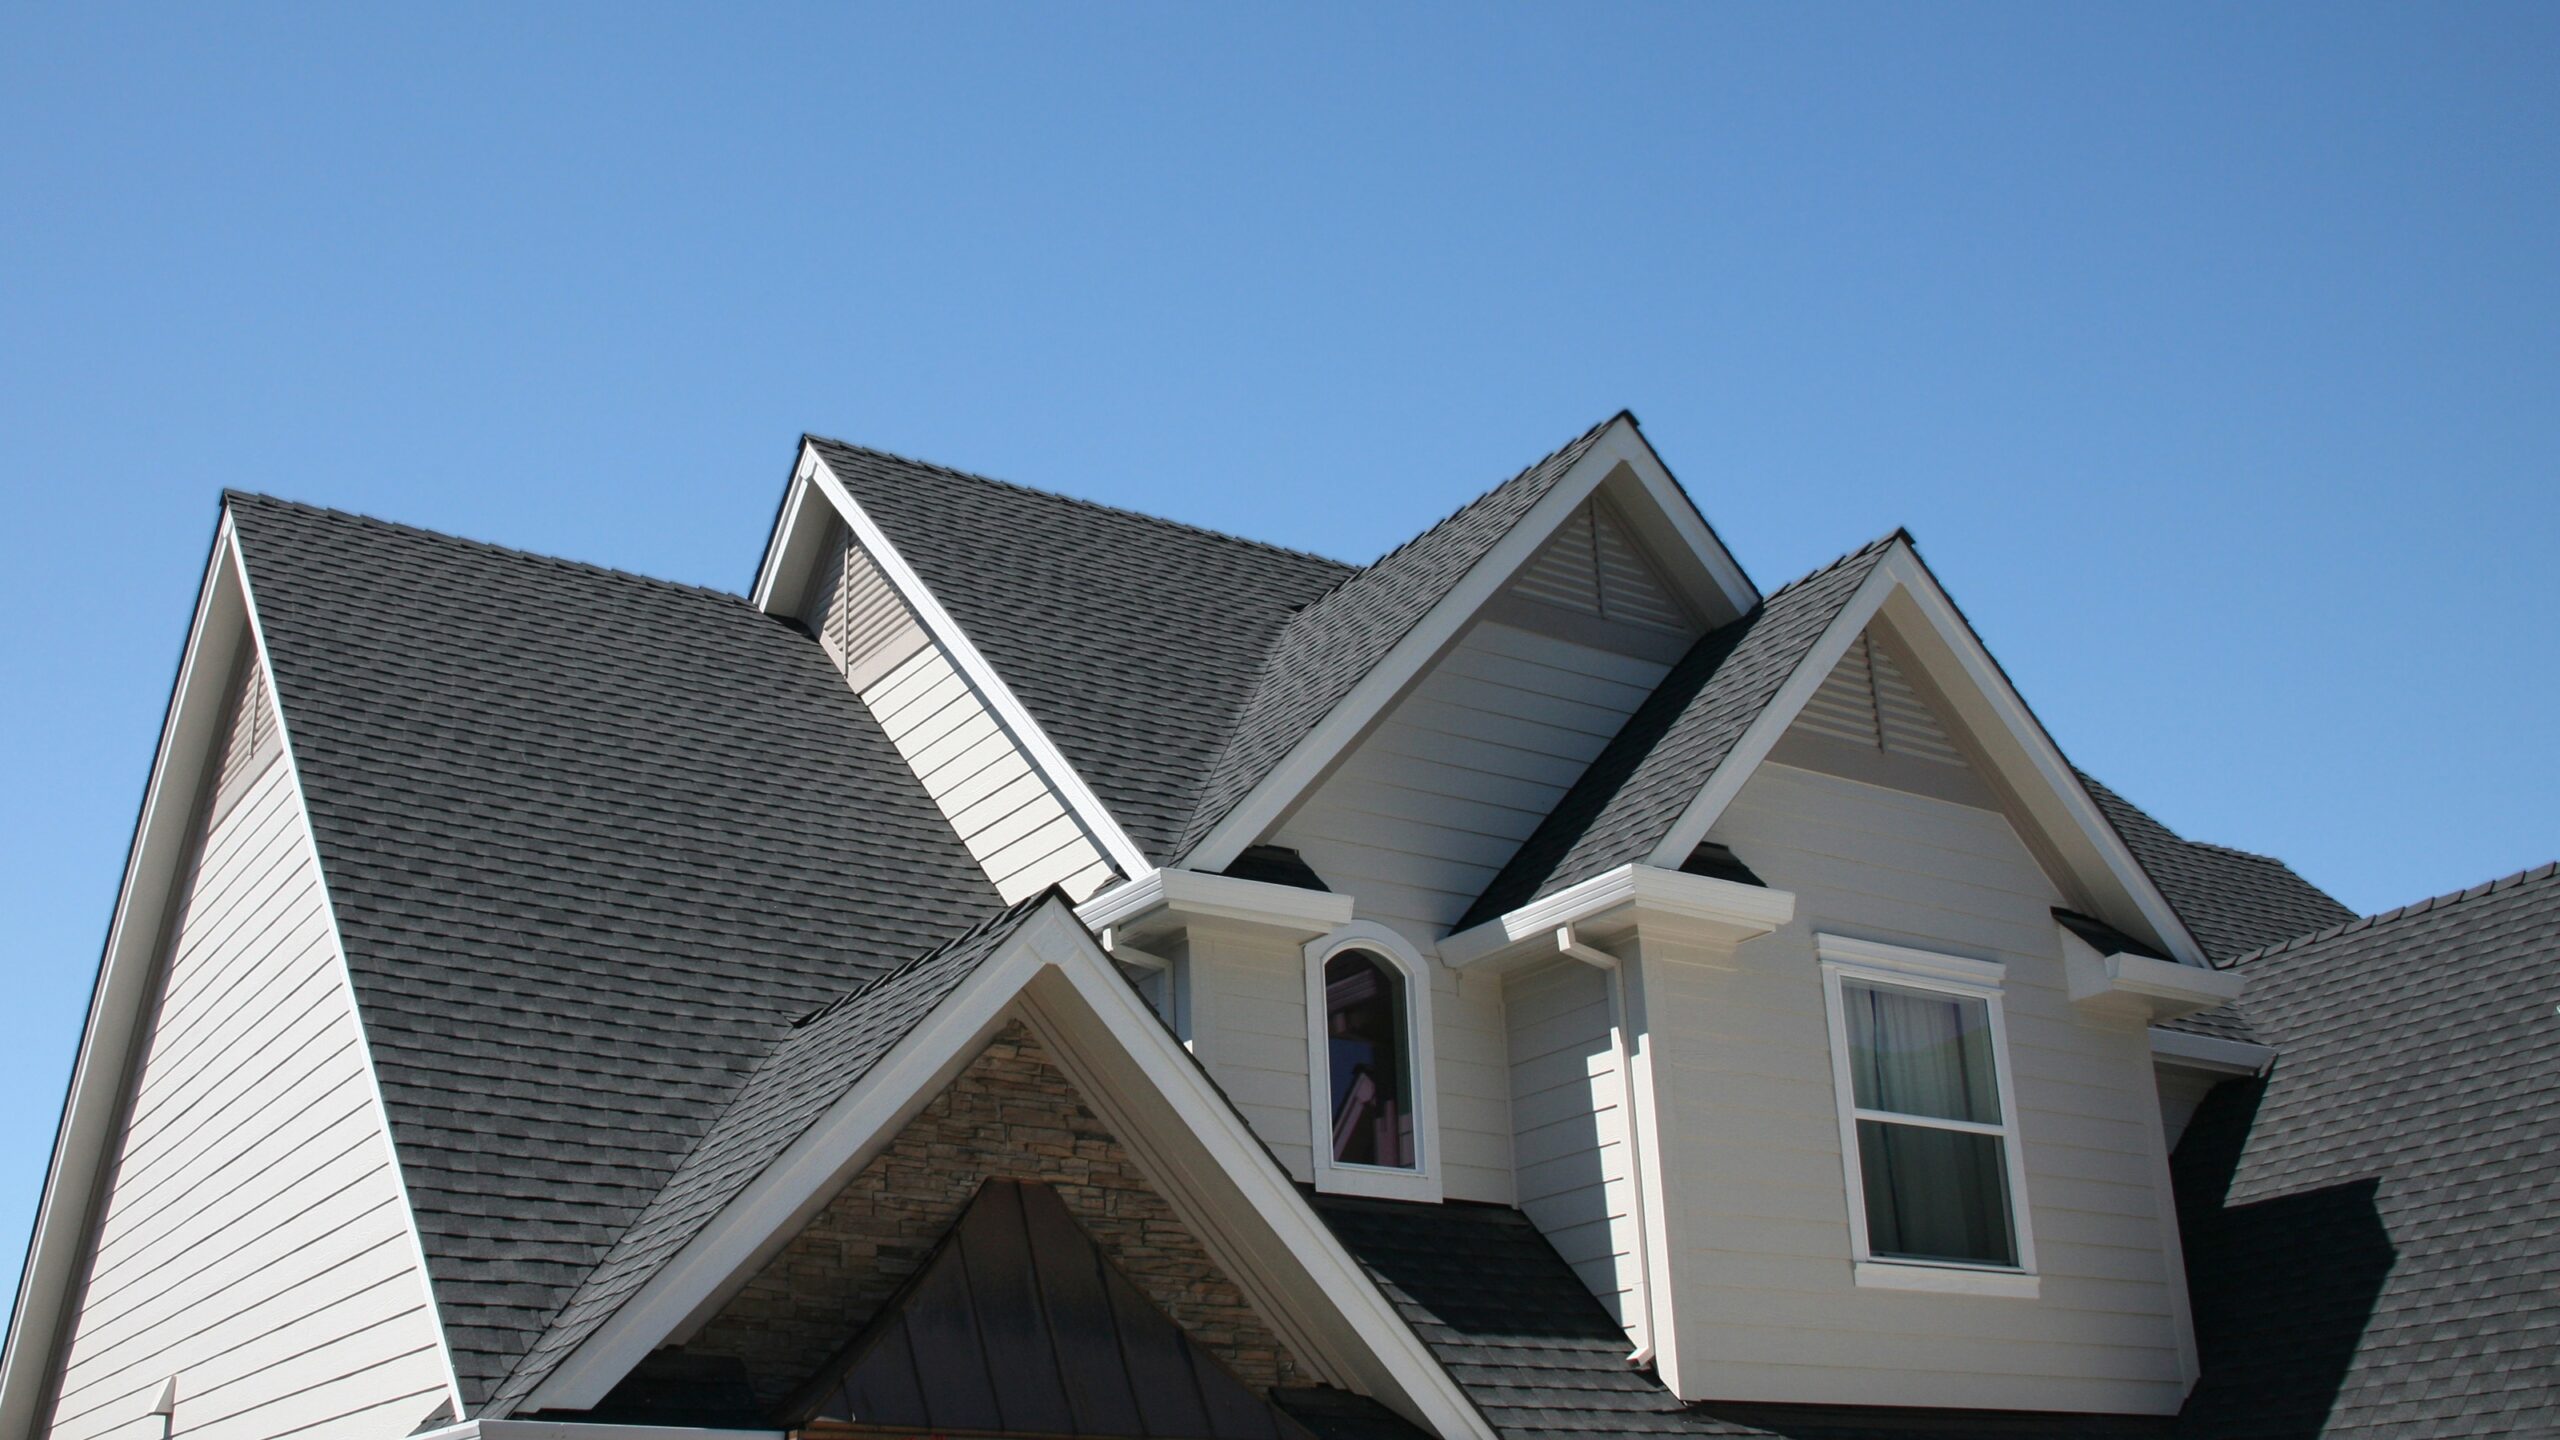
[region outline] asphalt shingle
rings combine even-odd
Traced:
[[[1356,572],[1347,564],[814,437],[810,442],[1136,843],[1154,861],[1170,860],[1221,743],[1251,694],[1274,643],[1300,610]]]
[[[2175,1163],[2205,1377],[2187,1408],[2188,1432],[2198,1437],[2551,1435],[2560,1423],[2560,1117],[2560,867],[2546,867],[2282,943],[2236,961],[2249,980],[2240,1008],[2281,1057],[2266,1078],[2225,1083],[2206,1099],[2182,1139]]]
[[[789,1023],[1001,907],[982,873],[813,639],[742,599],[253,496],[229,496],[305,799],[465,1402],[477,1406],[675,1171]]]

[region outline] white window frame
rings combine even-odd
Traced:
[[[2012,1076],[2003,1007],[2004,968],[2001,964],[1829,934],[1817,934],[1832,1058],[1855,1282],[1860,1286],[2035,1299],[2039,1287],[2019,1120],[2019,1097]],[[1920,1125],[1995,1136],[2001,1140],[2017,1265],[1998,1266],[1879,1257],[1871,1252],[1857,1131],[1860,1119]],[[2001,1121],[1996,1125],[1938,1120],[1895,1112],[1861,1110],[1856,1104],[1846,1024],[1843,982],[1860,982],[1976,1000],[1986,1003]]]
[[[1386,925],[1353,920],[1305,946],[1310,1136],[1314,1185],[1321,1192],[1438,1203],[1442,1198],[1430,962],[1409,940]],[[1333,1160],[1325,966],[1334,956],[1353,948],[1372,954],[1401,971],[1411,1077],[1416,1165],[1410,1168],[1347,1164]]]

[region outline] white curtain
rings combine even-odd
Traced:
[[[1861,1117],[1856,1128],[1871,1253],[1884,1257],[2006,1265],[2016,1263],[2002,1142],[2000,1137]],[[1985,1001],[1852,983],[1843,985],[1855,1102],[1863,1110],[1990,1124],[2002,1120]]]

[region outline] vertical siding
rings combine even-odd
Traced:
[[[1505,985],[1517,1202],[1621,1325],[1633,1327],[1631,1296],[1640,1280],[1633,1216],[1635,1199],[1622,1105],[1624,1096],[1611,1031],[1612,1014],[1607,975],[1577,962],[1559,961],[1511,976]]]
[[[211,825],[192,874],[85,1288],[72,1327],[61,1394],[46,1434],[59,1440],[160,1435],[148,1411],[169,1377],[178,1378],[177,1434],[200,1440],[296,1435],[401,1437],[446,1399],[447,1371],[397,1179],[385,1120],[367,1070],[351,991],[326,910],[315,853],[258,686],[249,688],[226,745],[216,792],[231,792]]]
[[[1798,919],[1787,928],[1724,953],[1648,939],[1640,968],[1664,1162],[1676,1332],[1684,1389],[1734,1399],[1935,1404],[2167,1413],[2184,1393],[2175,1287],[2163,1232],[2167,1177],[2156,1147],[2160,1120],[2144,1029],[2137,1020],[2086,1014],[2066,999],[2059,931],[2048,911],[2061,897],[1998,813],[1770,763],[1753,776],[1713,832],[1773,885],[1798,894]],[[1855,1286],[1823,999],[1812,934],[1821,929],[2003,962],[2005,1009],[2042,1296],[2034,1300],[1891,1292]]]
[[[836,523],[817,569],[802,615],[1008,903],[1060,883],[1078,901],[1098,890],[1112,872],[1102,852],[945,653],[932,642],[905,602],[841,523]]]
[[[1333,889],[1354,895],[1360,916],[1398,928],[1428,953],[1665,673],[1665,665],[1505,624],[1481,622],[1390,713],[1276,834],[1275,842],[1296,848]],[[1434,1005],[1444,1189],[1452,1197],[1506,1202],[1513,1199],[1508,1039],[1499,982],[1482,978],[1465,982],[1434,965]]]

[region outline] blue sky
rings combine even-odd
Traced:
[[[800,432],[811,430],[1362,561],[1604,416],[1627,406],[1764,587],[1904,524],[2072,757],[2192,836],[2274,853],[2368,912],[2560,855],[2554,548],[2560,507],[2560,7],[1357,7],[724,8],[554,5],[277,9],[12,6],[0,14],[0,579],[6,801],[0,860],[10,994],[0,1037],[0,1276],[17,1263],[222,486],[258,489],[681,580],[744,587]]]

